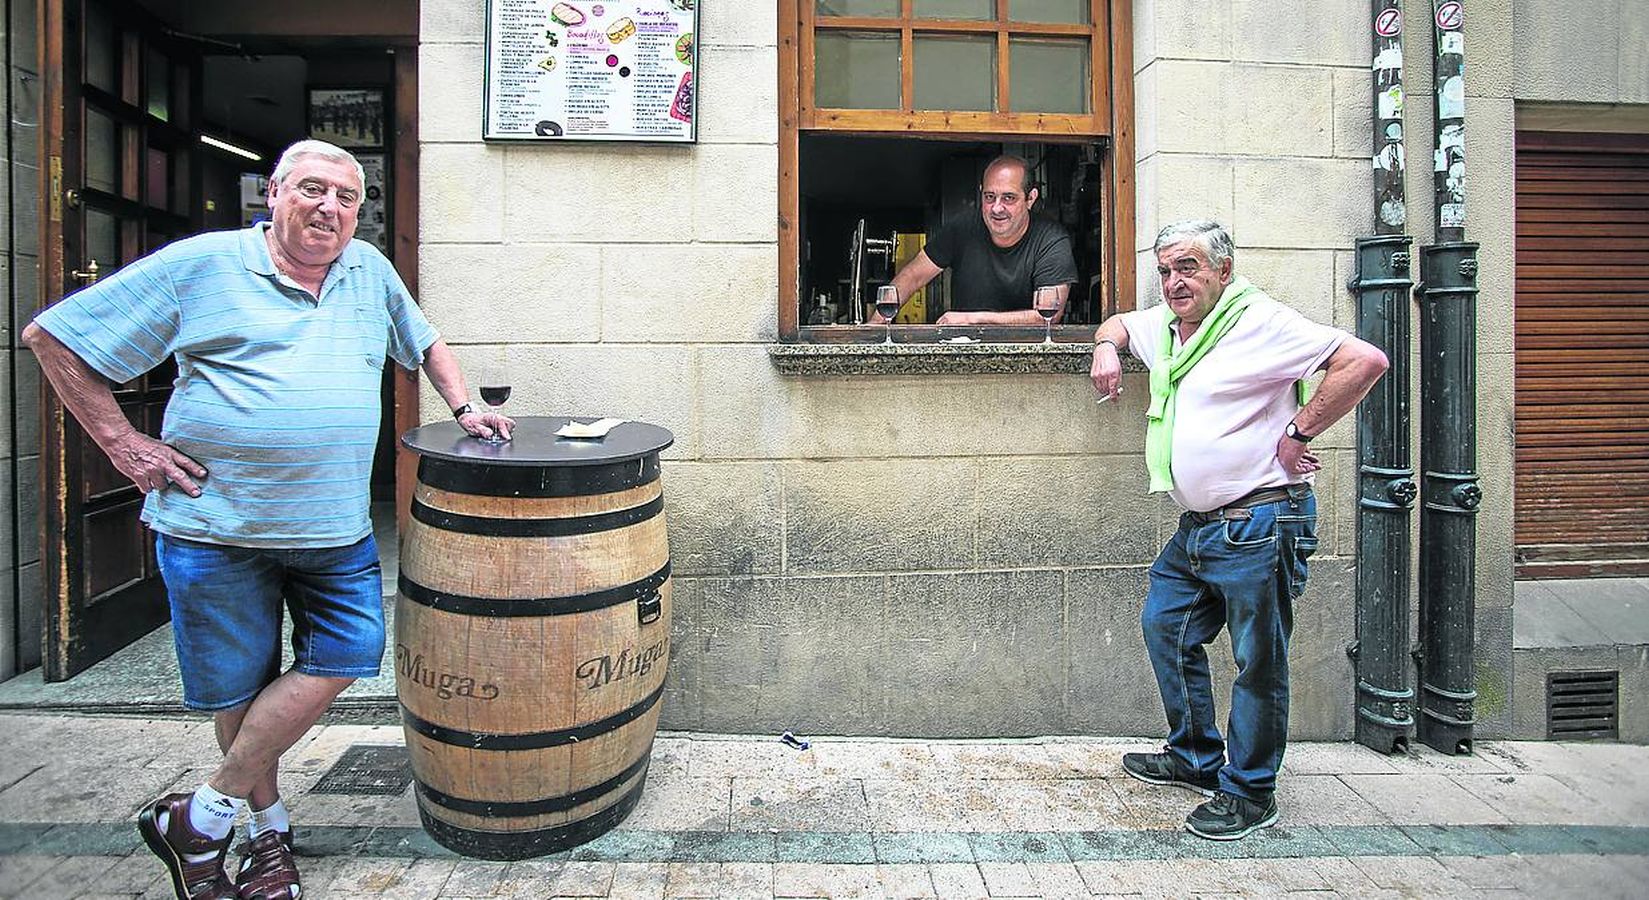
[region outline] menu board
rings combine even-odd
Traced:
[[[487,7],[487,43],[483,135],[485,140],[600,140],[690,142],[695,140],[696,0],[489,0]]]

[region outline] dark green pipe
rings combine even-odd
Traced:
[[[1384,350],[1392,366],[1358,407],[1359,500],[1357,521],[1356,642],[1351,649],[1357,676],[1355,737],[1358,742],[1383,753],[1406,749],[1414,726],[1409,647],[1410,548],[1411,509],[1417,493],[1410,451],[1410,260],[1408,235],[1357,239],[1357,252],[1358,336]]]
[[[1421,483],[1419,602],[1420,740],[1438,751],[1451,754],[1472,752],[1476,692],[1474,665],[1475,569],[1476,514],[1482,497],[1476,474],[1476,351],[1477,243],[1452,241],[1421,248]]]

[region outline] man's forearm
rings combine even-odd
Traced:
[[[135,431],[114,397],[109,382],[54,336],[32,323],[25,328],[21,339],[34,351],[42,371],[59,398],[94,441],[107,452],[121,438]]]
[[[424,371],[430,382],[450,409],[457,409],[468,401],[468,389],[456,356],[443,340],[438,338],[426,351],[423,366]]]
[[[1330,358],[1326,366],[1327,373],[1309,402],[1295,417],[1294,422],[1299,431],[1312,436],[1320,434],[1353,409],[1387,370],[1389,363],[1384,353],[1374,346],[1356,338],[1349,338]]]
[[[1128,332],[1122,323],[1120,315],[1113,315],[1102,323],[1096,331],[1094,338],[1096,344],[1102,341],[1108,341],[1115,346],[1119,354],[1128,347]]]
[[[1012,311],[983,311],[967,313],[968,324],[977,325],[1031,325],[1042,326],[1043,320],[1035,310],[1014,310]]]

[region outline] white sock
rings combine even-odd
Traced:
[[[194,792],[189,805],[190,825],[198,832],[215,840],[221,839],[229,834],[240,811],[246,804],[247,800],[224,795],[207,784],[203,784]]]
[[[278,798],[273,804],[262,810],[252,810],[252,817],[249,829],[249,837],[255,839],[268,831],[287,832],[291,830],[289,813],[282,800]]]

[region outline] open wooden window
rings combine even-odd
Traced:
[[[979,213],[967,204],[985,160],[1005,151],[1029,159],[1042,197],[1037,212],[1057,219],[1071,235],[1083,274],[1065,316],[1071,340],[1109,313],[1133,304],[1133,272],[1118,262],[1132,255],[1133,196],[1131,0],[780,0],[780,334],[786,340],[880,340],[881,330],[819,325],[818,297],[831,296],[839,318],[851,322],[852,279],[836,278],[856,247],[864,260],[861,234],[885,249],[876,267],[864,266],[860,281],[886,276],[898,254],[912,255],[922,235],[955,215]],[[930,305],[929,322],[943,309]]]

